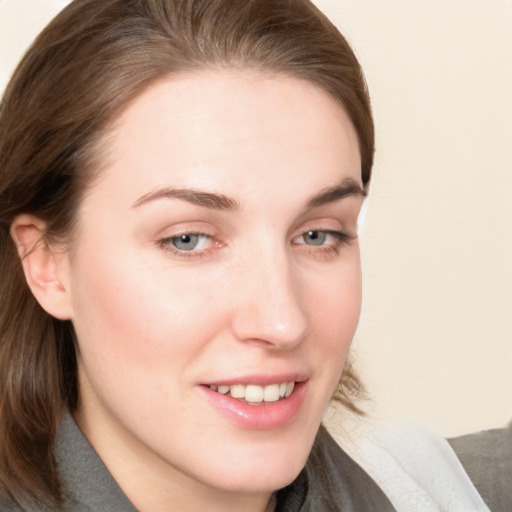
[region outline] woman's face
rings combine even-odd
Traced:
[[[292,482],[304,465],[327,404],[340,377],[359,316],[361,292],[357,220],[361,205],[360,159],[356,134],[343,110],[327,95],[311,83],[281,76],[264,77],[251,73],[211,71],[177,77],[153,85],[128,107],[109,134],[102,175],[85,196],[78,214],[78,228],[67,261],[67,285],[79,349],[78,358],[81,401],[75,418],[118,482],[150,487],[159,481],[185,488],[264,494]]]

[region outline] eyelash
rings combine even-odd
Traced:
[[[174,246],[173,242],[184,236],[194,237],[195,236],[209,239],[213,239],[212,236],[205,233],[197,232],[185,232],[163,238],[158,241],[158,245],[165,251],[170,253],[172,255],[182,259],[200,259],[208,255],[212,251],[222,246],[221,242],[214,242],[214,246],[206,249],[198,250],[193,249],[189,251],[179,249]]]
[[[304,243],[296,243],[296,245],[304,245],[309,248],[310,251],[328,258],[338,256],[342,247],[353,241],[356,237],[348,232],[331,230],[320,230],[312,229],[306,231],[293,239],[294,240],[300,239],[311,233],[322,234],[326,236],[330,236],[334,239],[332,244],[320,245],[317,246]]]
[[[356,236],[343,231],[327,230],[316,230],[312,229],[304,232],[291,240],[294,245],[303,245],[307,247],[310,252],[328,257],[334,257],[338,255],[342,246],[346,245],[354,240]],[[172,256],[187,260],[191,260],[200,259],[205,257],[222,246],[222,243],[218,241],[213,241],[214,245],[205,249],[180,250],[174,246],[174,242],[181,237],[186,236],[193,237],[195,236],[212,240],[214,237],[205,233],[197,232],[185,232],[160,239],[157,243],[164,251],[170,252]],[[304,242],[296,242],[294,241],[302,238],[311,233],[321,234],[333,237],[333,243],[326,245],[311,245]]]

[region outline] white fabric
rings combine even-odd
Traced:
[[[427,431],[415,427],[349,417],[345,414],[342,418],[336,416],[326,424],[331,434],[344,451],[370,475],[388,497],[398,512],[490,512],[477,492],[458,459],[446,440]]]

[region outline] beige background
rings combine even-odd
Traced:
[[[377,154],[374,180],[363,221],[364,313],[355,344],[356,363],[374,400],[369,409],[378,414],[419,422],[447,436],[502,425],[512,418],[512,10],[511,0],[316,0],[353,45],[364,66],[373,100],[377,129]],[[0,90],[4,86],[14,66],[31,39],[66,1],[34,0],[0,0]]]

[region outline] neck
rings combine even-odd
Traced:
[[[199,510],[207,510],[211,512],[273,512],[276,504],[271,492],[241,492],[216,488],[203,483],[178,470],[157,454],[142,446],[127,451],[126,432],[117,432],[116,436],[95,436],[96,429],[91,427],[78,410],[75,414],[76,422],[100,457],[114,479],[135,508],[141,512],[173,512],[177,510],[184,512],[195,512]]]

